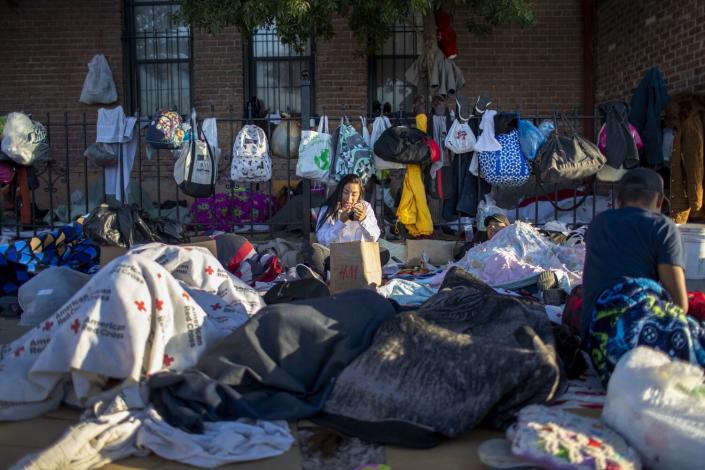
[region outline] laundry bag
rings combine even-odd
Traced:
[[[276,126],[272,134],[270,144],[272,155],[283,158],[295,159],[299,157],[299,150],[302,131],[299,122],[290,119],[290,115],[284,114],[285,118]]]
[[[41,123],[32,120],[26,115],[22,113],[14,112],[8,114],[7,118],[3,131],[3,136],[1,146],[2,152],[17,164],[25,166],[29,166],[37,162],[46,161],[49,159],[49,148],[48,137],[46,129]]]
[[[231,180],[239,182],[264,182],[270,180],[272,176],[272,165],[267,138],[263,129],[253,124],[246,124],[241,129],[237,135],[233,147],[233,154],[231,168]]]
[[[488,152],[480,152],[478,156],[480,171],[481,176],[489,183],[494,186],[520,186],[526,183],[530,176],[530,169],[527,162],[522,153],[520,147],[518,130],[514,129],[510,133],[502,134],[495,136],[502,147],[500,150]]]
[[[302,132],[298,151],[299,157],[296,168],[296,172],[297,176],[324,182],[327,181],[330,170],[330,166],[333,154],[333,138],[329,132],[328,123],[328,117],[324,115],[319,120],[319,124],[317,130],[307,130]]]
[[[91,60],[88,65],[89,70],[85,79],[79,100],[79,102],[86,104],[109,104],[117,101],[117,92],[115,83],[107,60],[105,56],[101,54],[97,54]]]
[[[646,468],[657,470],[677,469],[682,470],[703,468],[705,456],[705,388],[702,369],[698,366],[670,358],[666,353],[642,346],[623,354],[609,380],[602,418],[606,423],[625,437],[627,441],[639,451]],[[671,341],[678,341],[677,335],[673,335]]]

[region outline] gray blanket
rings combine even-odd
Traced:
[[[377,332],[370,348],[351,363],[342,373],[316,421],[372,442],[427,448],[438,443],[443,436],[459,436],[483,422],[497,428],[505,428],[521,408],[532,403],[544,403],[556,396],[560,387],[561,373],[549,322],[541,306],[521,299],[495,294],[478,280],[442,290],[415,312],[402,313],[386,321]]]
[[[241,418],[297,420],[311,416],[321,409],[335,378],[345,366],[367,348],[380,323],[396,313],[391,303],[372,290],[353,290],[333,296],[268,306],[261,310],[244,325],[227,337],[211,351],[203,356],[195,368],[180,372],[165,372],[152,376],[149,383],[151,400],[161,415],[172,425],[191,432],[202,433],[203,421],[218,421]]]

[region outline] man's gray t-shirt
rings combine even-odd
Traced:
[[[685,268],[684,252],[679,230],[673,221],[663,215],[634,207],[625,207],[606,211],[595,216],[586,234],[586,256],[583,277],[583,291],[584,301],[581,322],[581,336],[586,340],[591,316],[597,299],[605,290],[629,278],[649,278],[658,281],[657,265],[661,264],[676,265]]]

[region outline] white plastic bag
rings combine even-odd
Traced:
[[[324,115],[320,118],[317,131],[307,130],[302,132],[299,148],[299,156],[296,168],[296,173],[299,177],[312,179],[318,181],[327,182],[334,150],[333,149],[332,137],[329,132],[328,123],[328,117]]]
[[[486,228],[484,222],[487,217],[491,215],[501,214],[506,215],[505,211],[496,205],[496,201],[488,194],[486,194],[485,199],[478,204],[477,215],[477,225],[478,231],[486,231]]]
[[[479,176],[479,164],[478,153],[474,151],[469,168],[470,173],[474,175],[475,176]]]
[[[202,124],[202,133],[213,151],[217,161],[219,161],[221,156],[221,150],[218,145],[217,123],[216,118],[205,118]]]
[[[456,118],[447,134],[444,146],[456,154],[462,154],[467,153],[473,150],[475,146],[476,140],[475,136],[467,122],[460,122]]]
[[[371,136],[368,128],[366,119],[364,116],[360,116],[361,126],[361,132],[363,139],[363,140],[367,146],[371,148],[370,144],[371,140]]]
[[[385,130],[393,126],[386,116],[377,116],[373,122],[373,128],[370,137],[370,143],[369,147],[372,151],[375,144]],[[400,163],[387,161],[377,156],[373,150],[376,171],[401,169],[405,168],[405,165]]]
[[[1,145],[2,152],[18,164],[28,166],[38,161],[44,161],[49,159],[49,148],[46,128],[40,123],[32,120],[26,115],[22,113],[8,113],[6,123],[3,132],[3,137]]]
[[[79,101],[85,104],[109,104],[117,101],[117,93],[111,70],[104,55],[98,54],[93,57],[88,65],[89,70],[84,82]]]
[[[705,460],[705,386],[703,382],[703,370],[698,366],[672,359],[664,353],[645,347],[638,347],[626,353],[619,361],[609,381],[602,417],[605,422],[624,436],[628,442],[640,452],[645,467],[656,470],[703,468]]]

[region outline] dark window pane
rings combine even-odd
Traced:
[[[273,112],[301,112],[301,107],[299,92],[301,71],[308,68],[310,57],[310,41],[306,46],[303,54],[298,54],[294,48],[287,44],[283,44],[276,35],[276,28],[273,26],[259,29],[252,38],[252,58],[255,72],[254,83],[254,90],[257,97],[263,100],[266,108]]]
[[[371,81],[369,90],[371,101],[376,100],[382,103],[389,103],[395,113],[401,108],[405,111],[410,111],[413,104],[413,100],[416,93],[416,87],[406,82],[405,77],[406,71],[419,56],[423,44],[422,21],[421,17],[414,17],[408,21],[397,25],[390,38],[386,41],[378,55],[374,56],[370,63],[373,68],[371,72],[375,79],[373,84]]]
[[[138,102],[142,111],[151,114],[161,108],[176,108],[183,113],[188,112],[191,104],[190,87],[191,36],[190,27],[174,22],[174,16],[179,10],[179,3],[172,0],[136,1],[134,9],[134,26],[135,36],[133,40],[137,70],[137,83]]]

